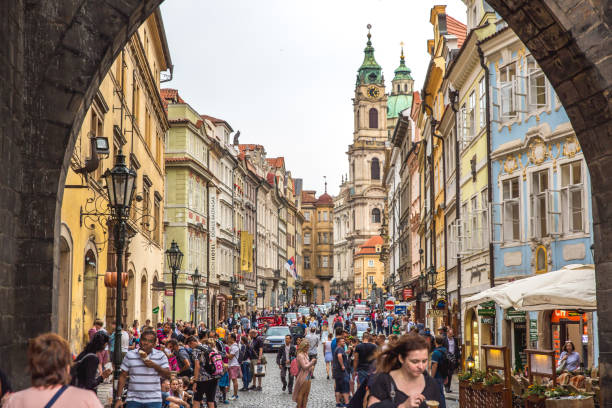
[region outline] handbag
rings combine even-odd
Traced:
[[[53,396],[47,403],[44,407],[45,408],[49,408],[53,406],[57,400],[64,392],[68,387],[68,385],[63,385]]]
[[[266,375],[266,365],[264,364],[256,364],[255,366],[254,375],[257,377],[262,377]]]
[[[556,370],[556,373],[559,374],[560,374],[564,371],[565,371],[567,364],[567,358],[560,362],[560,363]]]

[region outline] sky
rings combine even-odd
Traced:
[[[193,0],[166,0],[161,7],[173,65],[173,79],[161,86],[178,89],[180,96],[198,112],[226,120],[235,131],[240,130],[240,142],[264,145],[268,157],[284,156],[287,170],[291,171],[292,177],[304,179],[304,189],[313,189],[322,195],[325,175],[328,182],[328,194],[338,194],[341,176],[348,173],[348,159],[346,153],[353,136],[353,98],[357,71],[363,60],[363,50],[366,46],[367,24],[372,24],[372,39],[376,60],[383,69],[388,92],[393,73],[399,64],[400,43],[404,42],[405,63],[412,71],[416,91],[421,89],[430,59],[425,42],[433,36],[433,29],[429,21],[430,9],[435,4],[447,4],[447,14],[465,23],[467,14],[462,0],[421,1],[411,0],[233,0],[214,1]]]

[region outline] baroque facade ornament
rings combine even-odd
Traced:
[[[505,160],[504,163],[504,171],[509,174],[512,174],[518,167],[518,165],[516,157],[512,155],[508,155]]]
[[[581,151],[581,148],[575,136],[571,136],[567,137],[563,146],[563,155],[569,158],[573,158],[577,153]]]
[[[550,154],[545,143],[541,138],[537,137],[532,140],[529,144],[528,152],[527,154],[531,163],[535,165],[538,165],[545,161]]]

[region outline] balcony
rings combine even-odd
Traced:
[[[327,268],[318,268],[316,271],[316,277],[320,279],[332,279],[333,277],[333,268],[329,267]]]

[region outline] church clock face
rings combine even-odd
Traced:
[[[367,95],[371,98],[378,98],[380,95],[380,91],[377,87],[373,86],[371,86],[367,88]]]

